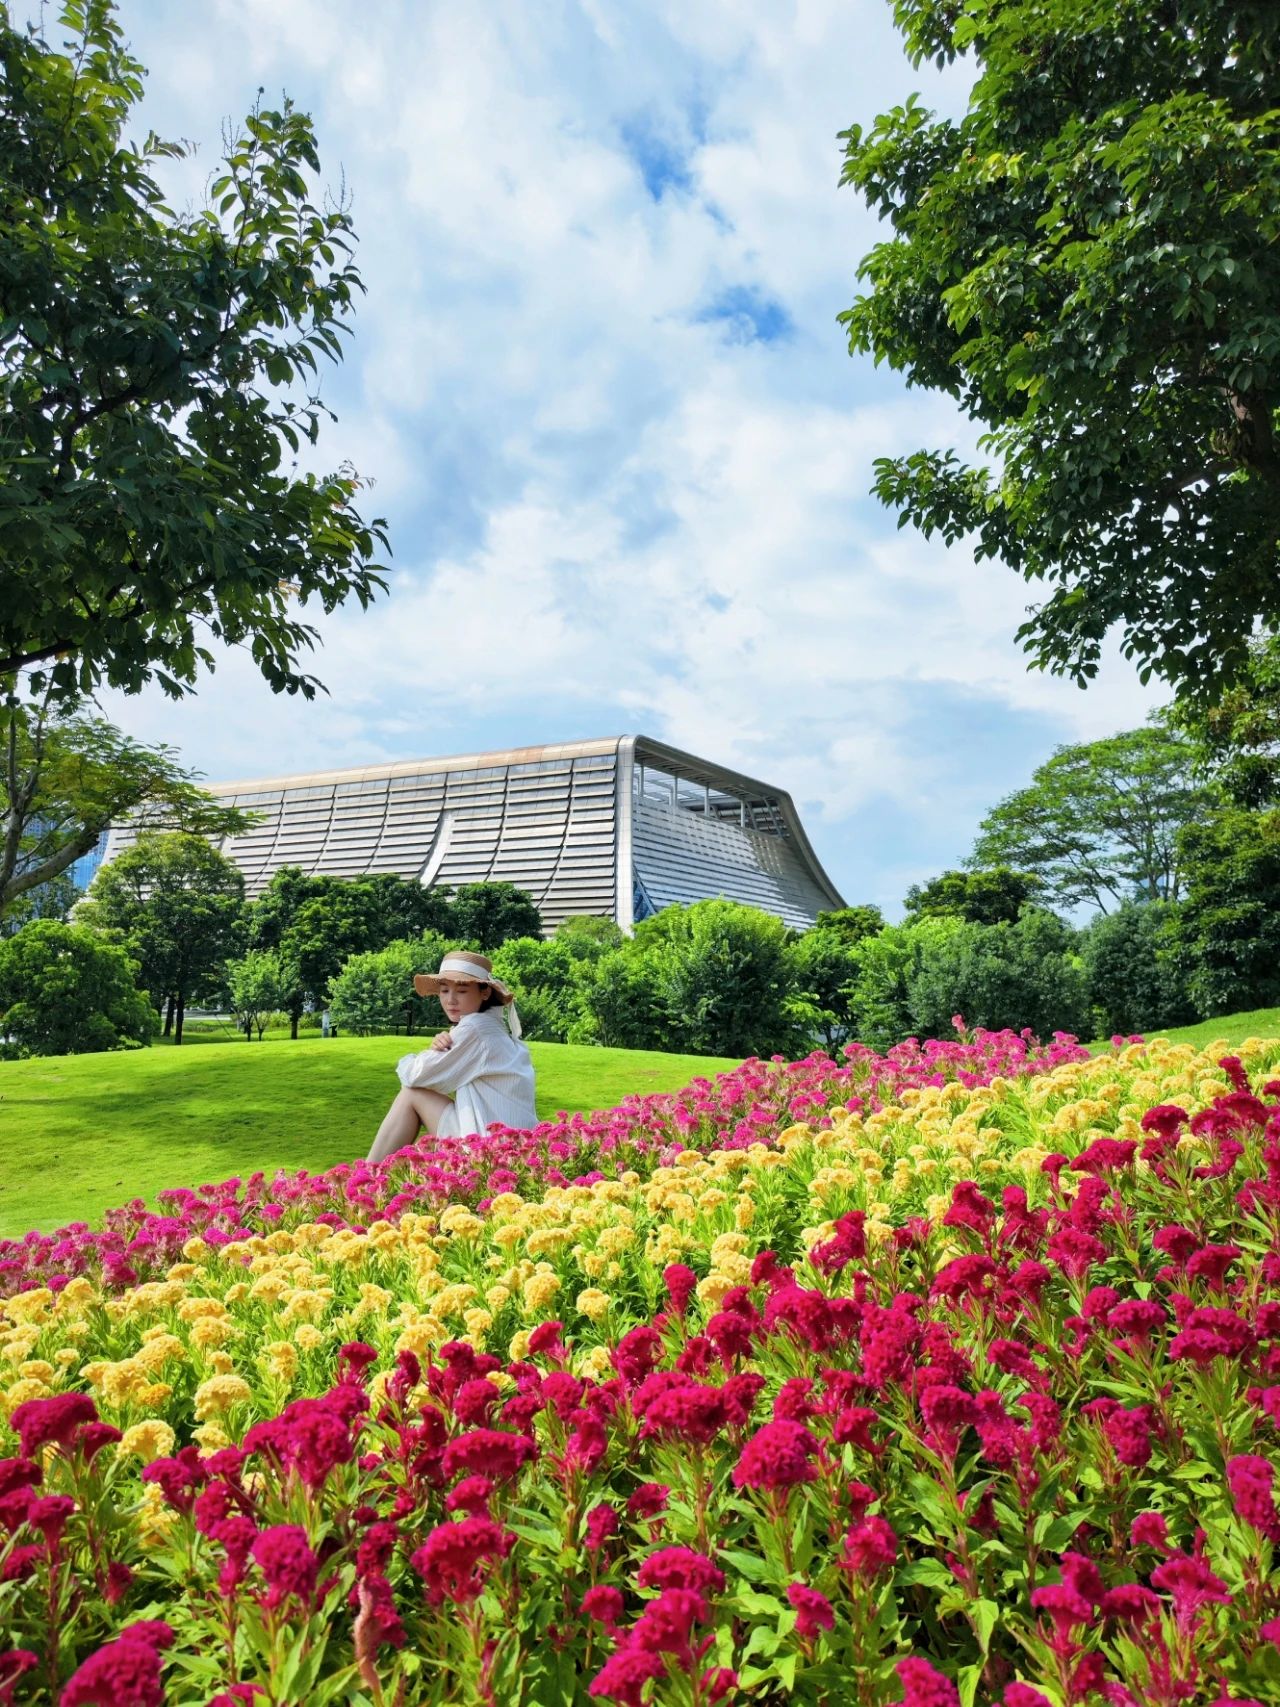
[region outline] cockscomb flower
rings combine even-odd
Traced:
[[[776,1491],[816,1480],[818,1472],[811,1460],[819,1449],[819,1443],[810,1430],[800,1424],[787,1421],[774,1421],[765,1424],[748,1440],[731,1478],[737,1487]]]
[[[492,1480],[513,1480],[525,1464],[537,1455],[536,1443],[529,1436],[485,1428],[476,1428],[454,1439],[445,1448],[442,1464],[443,1473],[448,1478],[464,1471],[470,1474],[485,1474]]]
[[[641,1564],[636,1579],[638,1587],[659,1589],[678,1587],[692,1589],[704,1595],[723,1590],[725,1583],[724,1572],[706,1555],[682,1546],[673,1546],[653,1552]]]
[[[428,1602],[435,1607],[447,1601],[461,1605],[469,1604],[482,1593],[490,1567],[508,1556],[516,1538],[488,1518],[473,1517],[439,1525],[411,1556],[410,1563],[423,1580]]]
[[[262,1603],[269,1609],[277,1609],[290,1597],[296,1597],[309,1613],[318,1575],[319,1562],[309,1543],[305,1529],[298,1525],[278,1525],[262,1531],[253,1542],[250,1553],[268,1585]]]
[[[1152,1415],[1149,1407],[1144,1405],[1131,1409],[1116,1408],[1103,1422],[1103,1432],[1120,1463],[1129,1467],[1140,1468],[1149,1462],[1151,1455],[1151,1431]]]
[[[682,1318],[687,1310],[689,1302],[697,1287],[698,1278],[695,1272],[685,1264],[671,1263],[663,1269],[663,1279],[672,1313]]]
[[[898,1662],[896,1669],[904,1689],[902,1707],[960,1707],[960,1699],[956,1686],[927,1661],[917,1657],[909,1657]]]
[[[897,1536],[887,1520],[877,1515],[861,1517],[846,1533],[838,1563],[860,1581],[869,1582],[877,1575],[891,1567],[897,1557]]]
[[[174,1641],[172,1628],[164,1621],[141,1621],[125,1627],[115,1639],[89,1656],[68,1679],[59,1698],[60,1707],[133,1707],[165,1707],[165,1696],[161,1678],[162,1651]]]
[[[71,1451],[83,1426],[98,1421],[98,1411],[91,1397],[82,1393],[63,1393],[47,1398],[30,1399],[16,1406],[9,1418],[9,1426],[18,1435],[24,1457],[33,1460],[45,1445],[54,1445],[66,1454]]]
[[[834,1612],[830,1602],[821,1592],[800,1581],[789,1583],[787,1592],[789,1603],[796,1612],[796,1633],[803,1640],[808,1640],[816,1636],[822,1629],[831,1630],[834,1626]]]
[[[660,1655],[637,1647],[622,1647],[610,1657],[588,1686],[590,1696],[615,1701],[622,1707],[643,1707],[643,1693],[646,1683],[666,1676],[666,1664]]]
[[[612,1585],[598,1584],[585,1591],[581,1605],[582,1614],[590,1620],[601,1623],[610,1629],[616,1628],[624,1612],[624,1598],[620,1590]]]
[[[1231,1605],[1231,1596],[1226,1585],[1202,1559],[1177,1554],[1158,1566],[1150,1578],[1153,1587],[1170,1595],[1178,1623],[1184,1632],[1190,1632],[1194,1627],[1201,1609],[1210,1604]]]
[[[1280,1517],[1277,1513],[1273,1487],[1276,1469],[1267,1459],[1254,1455],[1239,1455],[1227,1460],[1226,1476],[1237,1516],[1271,1541],[1280,1541]]]

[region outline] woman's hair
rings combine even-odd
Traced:
[[[499,1008],[503,1005],[501,999],[491,985],[486,985],[488,993],[482,1001],[478,1011],[483,1012],[495,1008]]]

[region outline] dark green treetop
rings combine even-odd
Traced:
[[[311,120],[288,103],[252,111],[208,186],[208,205],[178,212],[166,205],[154,170],[192,147],[149,135],[138,145],[126,140],[142,95],[144,70],[126,49],[111,0],[69,0],[60,10],[64,44],[22,27],[0,0],[0,679],[29,670],[32,690],[71,699],[105,683],[133,692],[154,680],[176,698],[213,662],[206,638],[245,646],[272,689],[313,695],[319,683],[298,662],[316,636],[298,609],[314,599],[327,613],[351,595],[366,606],[383,585],[373,556],[386,542],[381,522],[364,522],[353,503],[362,481],[349,467],[323,477],[289,465],[304,440],[315,444],[326,409],[319,397],[320,358],[336,359],[361,280],[353,263],[350,209],[312,191],[319,164]]]
[[[980,556],[998,557],[1046,592],[1018,633],[1037,664],[1084,682],[1096,674],[1103,637],[1115,627],[1144,680],[1155,673],[1189,694],[1209,695],[1241,667],[1255,622],[1280,623],[1280,8],[1272,0],[896,0],[894,13],[914,63],[971,55],[978,75],[963,119],[937,119],[915,99],[848,133],[845,178],[893,227],[861,264],[862,294],[844,316],[851,347],[905,372],[909,383],[946,393],[983,430],[981,462],[969,466],[952,450],[927,449],[876,463],[876,491],[901,519],[951,542],[970,536]]]

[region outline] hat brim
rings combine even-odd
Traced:
[[[450,974],[450,982],[472,982],[490,987],[505,1006],[513,1000],[513,994],[494,978],[477,977],[468,981],[458,974]],[[440,975],[426,974],[418,974],[413,977],[413,985],[416,992],[420,997],[439,996]]]

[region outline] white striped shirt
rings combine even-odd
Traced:
[[[429,1088],[454,1097],[453,1109],[444,1111],[440,1127],[441,1135],[481,1134],[494,1122],[525,1131],[537,1124],[534,1071],[527,1046],[510,1035],[500,1009],[495,1008],[466,1015],[451,1029],[452,1045],[447,1051],[430,1049],[404,1056],[396,1067],[401,1083],[408,1088]]]

